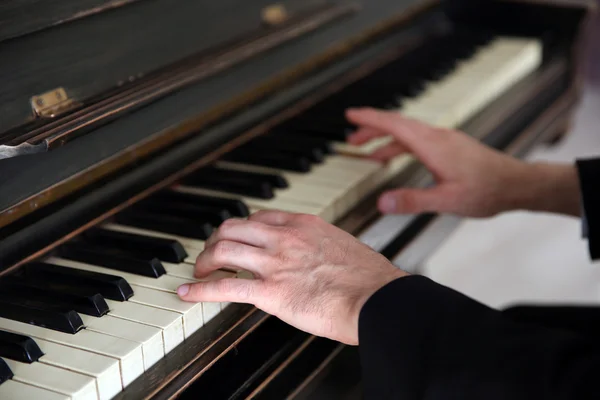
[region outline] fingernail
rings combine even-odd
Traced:
[[[390,213],[395,211],[396,209],[396,200],[395,196],[391,195],[384,195],[381,200],[380,205],[383,212],[387,212]]]
[[[178,295],[184,297],[182,296],[186,296],[189,292],[189,285],[181,285],[177,290]]]

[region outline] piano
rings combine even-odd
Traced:
[[[360,399],[360,366],[356,349],[303,333],[253,307],[239,304],[181,302],[174,292],[180,284],[193,281],[194,262],[211,232],[228,218],[242,218],[259,209],[276,209],[318,215],[353,234],[390,259],[411,251],[413,260],[422,260],[435,249],[435,243],[448,233],[435,228],[440,215],[382,217],[374,206],[378,195],[389,186],[429,186],[433,179],[413,157],[404,154],[385,166],[367,159],[367,155],[389,142],[389,137],[352,147],[344,141],[353,128],[343,117],[346,107],[369,106],[397,111],[438,126],[460,129],[493,147],[521,158],[536,144],[558,142],[567,131],[581,94],[581,58],[594,5],[584,1],[491,0],[486,2],[450,0],[288,0],[274,4],[269,1],[125,0],[4,0],[0,6],[0,326],[0,398],[49,400],[170,399]],[[252,278],[223,268],[207,279]]]

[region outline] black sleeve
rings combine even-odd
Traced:
[[[576,164],[577,165],[582,196],[584,216],[587,229],[587,235],[590,255],[593,260],[600,259],[600,158],[594,159],[578,160]]]
[[[595,344],[599,339],[577,331],[540,323],[533,317],[528,323],[527,312],[518,309],[503,312],[489,308],[453,290],[420,276],[411,276],[396,280],[381,289],[370,298],[361,311],[359,323],[359,350],[362,364],[365,398],[369,400],[397,399],[406,400],[501,400],[544,399],[555,400],[600,399],[600,348]]]

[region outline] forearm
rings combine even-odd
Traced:
[[[562,400],[594,398],[596,376],[600,371],[600,351],[591,341],[573,332],[516,322],[499,311],[491,309],[461,294],[421,277],[400,278],[383,288],[368,301],[361,314],[359,341],[366,399],[442,400],[501,399],[521,400],[537,398]]]
[[[558,164],[539,162],[525,164],[519,176],[515,177],[517,181],[514,188],[513,195],[510,201],[515,205],[514,209],[519,209],[568,215],[580,217],[582,212],[582,202],[581,191],[576,166],[571,164]]]

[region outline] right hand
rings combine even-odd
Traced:
[[[529,164],[486,146],[472,137],[458,131],[435,127],[404,117],[396,112],[380,111],[368,108],[347,110],[347,119],[359,127],[349,139],[349,144],[360,145],[377,137],[393,136],[394,141],[372,154],[371,158],[384,162],[404,153],[412,153],[433,175],[437,185],[426,189],[401,188],[384,193],[378,201],[380,212],[408,214],[427,212],[449,213],[469,217],[489,217],[508,210],[523,209],[557,212],[579,215],[579,192],[577,174],[574,166],[562,166],[543,164]]]

